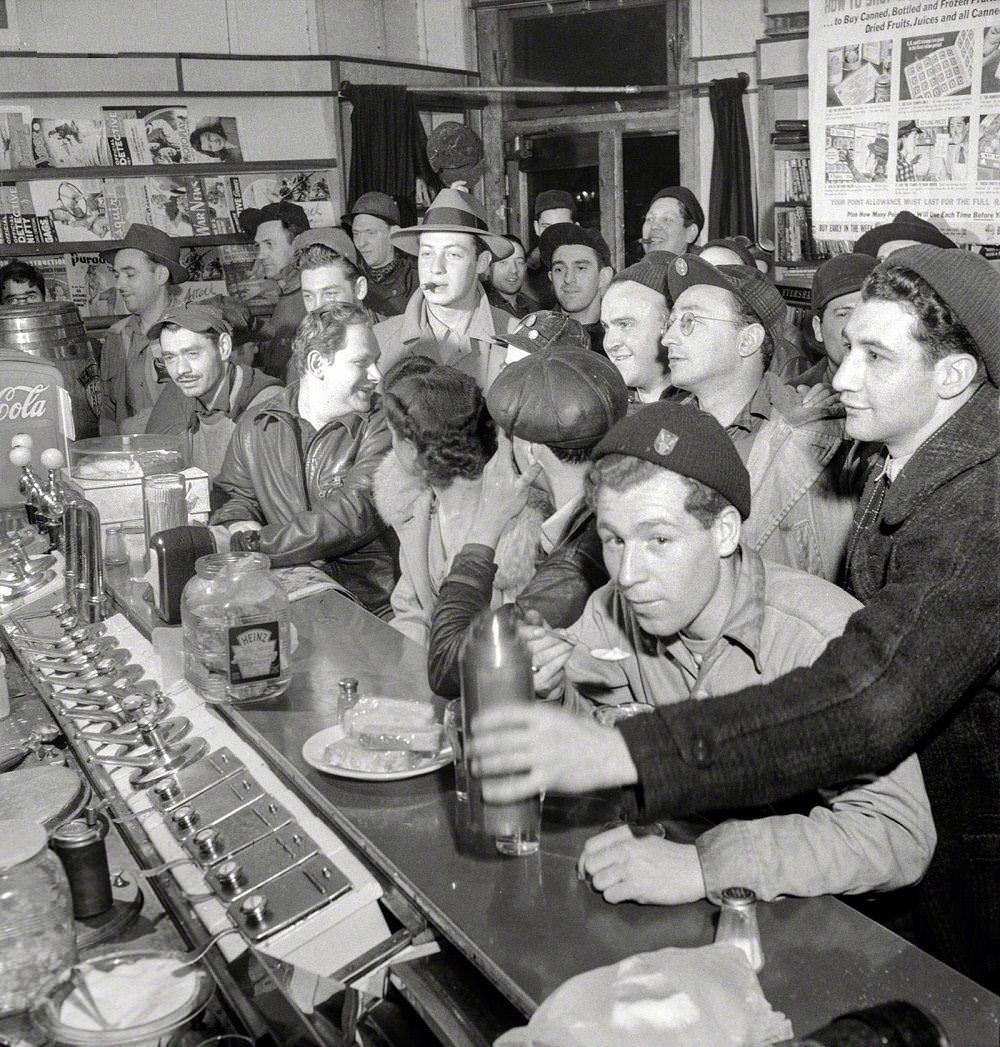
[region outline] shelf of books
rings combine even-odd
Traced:
[[[314,227],[336,222],[331,190],[337,160],[330,157],[292,161],[244,160],[236,118],[213,115],[193,116],[181,105],[105,110],[102,120],[36,117],[24,106],[0,106],[0,264],[12,258],[25,258],[42,271],[49,298],[73,301],[85,319],[125,313],[115,296],[115,280],[106,254],[115,250],[131,223],[150,224],[179,239],[189,274],[184,290],[189,299],[224,293],[242,297],[256,260],[256,250],[238,230],[239,212],[285,198],[302,206]]]

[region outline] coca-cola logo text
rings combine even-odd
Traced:
[[[0,421],[11,421],[29,419],[40,419],[46,415],[47,401],[43,395],[49,387],[43,384],[33,386],[24,385],[0,387]]]

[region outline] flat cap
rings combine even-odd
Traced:
[[[357,251],[352,239],[344,230],[338,227],[319,227],[308,229],[298,234],[293,241],[292,247],[295,254],[315,244],[321,244],[337,254],[351,262],[354,266],[358,265]]]
[[[245,234],[252,239],[261,224],[271,221],[281,221],[290,227],[295,235],[309,228],[309,221],[304,209],[288,200],[283,200],[268,204],[261,208],[248,208],[239,213],[238,219],[240,227]]]
[[[651,199],[650,206],[658,200],[666,198],[676,199],[686,206],[697,227],[699,236],[704,225],[705,218],[703,209],[693,192],[685,186],[675,186],[662,189]]]
[[[533,215],[536,220],[544,211],[556,209],[568,209],[575,219],[577,211],[575,197],[567,190],[554,189],[543,191],[536,196],[533,203]]]
[[[168,307],[159,320],[149,329],[148,338],[158,338],[164,327],[171,324],[198,333],[232,334],[232,326],[224,313],[221,302],[218,298],[210,298],[186,303],[177,303]]]
[[[571,222],[563,222],[548,226],[542,233],[539,240],[539,253],[543,266],[547,269],[551,269],[554,252],[560,247],[570,245],[581,245],[594,250],[601,268],[611,266],[611,254],[609,246],[598,230],[583,227]]]
[[[564,313],[551,310],[540,310],[527,315],[519,321],[517,327],[499,339],[507,344],[528,353],[555,348],[591,350],[591,340],[584,327],[575,319]]]
[[[389,224],[399,226],[401,222],[400,210],[395,200],[387,194],[379,191],[370,191],[359,196],[349,214],[352,218],[362,214],[370,215],[381,218]]]
[[[740,265],[724,265],[716,267],[691,254],[676,257],[671,267],[668,278],[670,292],[675,301],[686,288],[705,284],[729,289],[756,316],[776,346],[781,335],[781,328],[786,316],[786,306],[781,294],[759,269]]]
[[[908,269],[920,276],[945,302],[968,331],[984,363],[991,384],[1000,387],[1000,273],[981,255],[966,251],[921,244],[902,248],[881,261],[881,265]]]
[[[749,474],[728,434],[712,416],[691,404],[668,400],[646,405],[614,426],[595,448],[592,457],[595,461],[608,455],[619,454],[644,460],[683,476],[699,481],[718,493],[737,509],[742,519],[746,520],[750,514],[751,494]]]
[[[955,243],[930,222],[906,210],[901,210],[895,217],[892,222],[874,227],[866,232],[855,242],[854,253],[865,254],[877,257],[879,249],[886,243],[899,240],[912,240],[922,244],[929,244],[944,248],[957,248]]]
[[[588,349],[553,349],[534,353],[505,367],[487,391],[486,400],[489,413],[499,427],[528,441],[565,449],[586,449],[594,446],[627,413],[628,393],[618,369],[606,358]]]
[[[873,256],[865,254],[843,253],[827,260],[818,268],[814,276],[811,292],[811,305],[814,315],[821,316],[826,305],[834,299],[858,291],[871,271],[877,266],[878,262]]]
[[[630,281],[644,285],[664,296],[669,305],[673,301],[668,284],[668,277],[673,261],[680,256],[668,251],[651,251],[637,262],[617,273],[610,282],[615,283]]]

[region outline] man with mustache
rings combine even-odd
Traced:
[[[236,427],[216,483],[228,500],[212,517],[212,523],[229,526],[232,550],[264,551],[275,567],[317,562],[374,614],[389,614],[389,595],[395,582],[393,553],[373,500],[372,481],[375,470],[391,445],[391,437],[375,391],[379,378],[379,350],[366,314],[357,304],[336,304],[308,314],[300,325],[293,344],[292,362],[299,378],[261,407],[245,413]]]

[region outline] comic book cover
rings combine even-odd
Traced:
[[[215,162],[235,162],[244,160],[236,118],[231,116],[201,115],[191,112],[187,120],[190,128],[189,141],[192,151],[191,160],[198,163]]]
[[[41,228],[43,219],[48,219],[57,242],[112,239],[104,194],[104,185],[102,179],[45,180],[34,180],[29,183],[31,200]]]
[[[34,117],[31,122],[31,141],[35,167],[86,167],[107,165],[109,159],[104,121],[66,118]]]
[[[84,317],[99,317],[123,314],[127,312],[117,293],[113,266],[108,259],[98,254],[73,254],[66,255],[70,299]]]
[[[180,260],[187,270],[188,276],[184,284],[179,287],[186,303],[192,301],[220,295],[224,296],[228,293],[220,256],[220,247],[186,247],[181,249]]]
[[[125,109],[109,108],[104,109],[108,123],[108,144],[113,162],[120,165],[154,164],[161,165],[188,163],[193,159],[189,135],[187,110],[185,106],[161,105]]]
[[[290,171],[240,175],[230,179],[234,204],[240,210],[248,208],[261,208],[270,203],[286,199],[304,208],[311,226],[330,226],[336,222],[328,179],[326,171]]]
[[[72,302],[72,297],[70,288],[66,255],[41,255],[31,258],[31,264],[41,272],[46,291],[46,301]]]
[[[219,252],[228,294],[243,301],[268,301],[272,303],[278,299],[278,289],[275,283],[264,278],[258,263],[258,255],[256,245],[251,244],[221,245]]]

